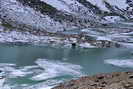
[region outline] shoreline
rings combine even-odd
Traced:
[[[91,36],[87,35],[87,33],[86,32],[82,32],[78,34],[74,33],[76,34],[66,34],[63,32],[58,32],[54,33],[40,30],[28,30],[26,31],[14,29],[3,28],[2,30],[0,27],[0,43],[17,44],[22,44],[20,43],[25,44],[42,45],[48,44],[53,45],[58,45],[66,47],[73,47],[90,48],[119,48],[123,47],[122,45],[114,41],[111,41],[107,39],[102,38],[98,40],[97,41],[97,37],[96,39],[94,35],[94,37],[90,35]]]
[[[107,73],[99,74],[91,76],[87,76],[83,77],[80,78],[75,80],[71,80],[71,81],[60,84],[57,86],[51,89],[132,89],[133,87],[133,71],[129,71],[131,72],[119,72]]]

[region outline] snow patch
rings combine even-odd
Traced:
[[[80,47],[87,48],[95,48],[97,47],[93,46],[89,43],[83,43],[79,44]]]
[[[94,5],[98,6],[101,10],[108,11],[109,11],[105,6],[103,2],[103,0],[86,0],[88,1]]]
[[[125,9],[128,5],[126,4],[126,0],[105,0],[112,5],[116,6],[121,9]]]
[[[50,5],[58,9],[59,10],[63,10],[69,12],[70,12],[69,7],[62,3],[61,1],[57,0],[40,0],[44,2],[45,2]]]

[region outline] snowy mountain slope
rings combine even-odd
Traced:
[[[125,8],[129,5],[125,2],[128,0],[86,0],[97,6],[101,9],[107,11],[108,11],[107,7],[105,6],[103,1],[105,1],[109,3],[110,3],[110,5],[116,6],[121,9],[127,9]]]
[[[21,25],[23,29],[25,28],[38,29],[48,30],[47,29],[50,31],[53,31],[59,29],[60,31],[63,30],[63,26],[58,22],[54,21],[46,15],[42,15],[41,13],[37,12],[36,12],[31,8],[25,7],[20,3],[15,0],[3,0],[1,1],[2,5],[1,3],[1,7],[0,11],[1,17],[4,21],[8,23],[8,22],[14,26],[20,28],[21,28]],[[54,30],[53,29],[54,27]]]
[[[132,11],[132,5],[133,5],[130,0],[0,0],[0,17],[4,22],[9,23],[15,27],[21,28],[32,29],[46,30],[52,32],[68,30],[70,29],[77,28],[77,29],[90,27],[95,26],[103,26],[108,24],[109,20],[103,19],[110,15],[115,17],[116,16],[120,16],[118,17],[123,18],[126,20],[131,20],[132,16],[133,18]],[[116,21],[112,22],[115,23],[115,22]]]
[[[67,9],[66,12],[64,12],[65,8],[61,6],[63,1],[59,1],[61,2],[57,4],[52,3],[53,6],[46,4],[51,2],[45,1],[46,3],[41,2],[36,0],[37,1],[17,0],[4,0],[1,1],[0,15],[3,20],[3,21],[7,22],[16,27],[17,26],[19,25],[20,28],[37,29],[45,30],[49,31],[63,31],[65,29],[72,28],[77,26],[79,28],[90,26],[90,22],[87,22],[87,19],[86,22],[87,23],[83,23],[85,22],[83,16],[84,16],[83,13],[78,13],[78,10],[74,10],[77,9],[78,5],[77,6],[77,7],[74,6],[72,11],[72,8],[70,12],[74,11],[79,14],[69,14],[68,9],[70,9],[71,6],[67,6],[66,4]],[[94,20],[92,17],[96,18],[92,14],[90,19],[89,17],[88,19],[89,21],[98,22]],[[55,8],[56,6],[61,7],[61,8],[57,8],[57,9]],[[61,9],[64,8],[63,12]],[[85,8],[81,9],[84,10]],[[87,14],[86,14],[87,16],[89,15]],[[87,10],[86,8],[86,10],[85,13]],[[79,11],[82,12],[84,11]],[[54,30],[53,29],[54,27]]]
[[[50,32],[54,32],[56,36],[57,34],[55,33],[61,33],[62,38],[63,37],[67,35],[68,38],[72,38],[69,35],[74,33],[74,37],[79,40],[79,43],[84,43],[81,41],[86,40],[90,42],[90,43],[87,43],[87,45],[91,43],[94,46],[99,47],[117,47],[115,46],[120,47],[119,45],[126,46],[126,47],[130,45],[132,46],[132,36],[127,36],[123,34],[128,34],[132,33],[133,29],[132,30],[133,24],[132,20],[133,16],[133,5],[132,1],[128,0],[122,0],[124,1],[118,0],[0,0],[0,28],[8,29],[12,30],[13,29],[21,31],[21,30],[29,32],[34,35],[47,33]],[[5,36],[1,35],[1,39],[3,39],[7,40],[6,37],[9,33],[8,34],[4,32],[6,35]],[[26,35],[28,36],[23,40],[28,39],[27,41],[31,41],[30,36]],[[15,41],[13,36],[11,34],[12,41]],[[14,28],[9,28],[9,26],[13,27]],[[16,38],[19,35],[17,34]],[[3,26],[6,25],[5,27]]]

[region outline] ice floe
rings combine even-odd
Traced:
[[[124,68],[133,68],[133,59],[110,59],[103,61],[107,64],[110,64],[116,66]]]
[[[3,85],[4,81],[5,83],[5,79],[17,79],[27,77],[27,78],[28,79],[32,81],[45,81],[43,82],[31,85],[29,84],[23,84],[15,85],[15,84],[10,87],[18,87],[19,85],[20,89],[51,89],[51,88],[59,83],[63,82],[66,79],[59,80],[55,78],[57,78],[62,76],[66,76],[77,77],[82,76],[85,74],[81,72],[82,67],[79,65],[69,63],[65,62],[63,62],[47,59],[37,59],[37,61],[35,61],[35,65],[27,66],[22,66],[20,67],[14,64],[6,63],[0,63],[0,70],[2,71],[1,75],[6,77],[0,82],[0,86],[2,86],[3,87],[2,89],[11,89],[9,88],[7,86],[8,84],[5,85],[4,87],[1,85]],[[4,88],[5,87],[6,87],[8,88]],[[28,77],[26,76],[30,76]]]
[[[82,67],[79,65],[67,63],[63,62],[55,61],[44,59],[38,59],[36,62],[37,65],[44,69],[44,73],[42,73],[38,75],[32,77],[33,80],[45,80],[51,78],[56,78],[56,77],[68,75],[73,76],[80,76],[84,74],[81,72]]]

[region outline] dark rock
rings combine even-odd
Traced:
[[[76,47],[76,43],[72,43],[72,48],[75,48]]]
[[[132,79],[133,77],[133,75],[130,75],[129,78]]]
[[[99,76],[96,78],[100,79],[104,79],[104,76]]]

